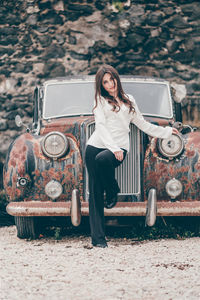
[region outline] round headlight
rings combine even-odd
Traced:
[[[45,155],[52,158],[58,158],[64,155],[66,152],[68,148],[69,144],[67,139],[64,134],[63,134],[59,132],[50,132],[43,138],[42,143],[42,149]]]
[[[161,154],[166,157],[170,159],[176,157],[181,154],[184,148],[184,142],[180,135],[175,134],[171,134],[173,135],[170,138],[166,139],[159,139],[158,142],[158,148]]]
[[[62,186],[58,181],[52,180],[46,184],[45,188],[45,192],[47,196],[54,200],[55,199],[59,197],[62,193],[63,189],[62,190]]]
[[[174,199],[181,194],[182,190],[182,185],[180,181],[174,178],[170,180],[169,180],[166,185],[166,191],[169,196],[173,199]]]

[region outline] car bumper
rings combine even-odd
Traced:
[[[9,215],[16,216],[71,216],[75,215],[88,216],[89,214],[89,208],[87,202],[82,202],[81,204],[77,204],[74,208],[71,201],[65,202],[50,202],[31,201],[29,202],[10,202],[7,207],[7,211]],[[157,202],[157,216],[200,216],[200,201],[186,202],[164,202]],[[105,216],[146,216],[146,210],[147,202],[118,202],[116,206],[111,209],[104,209]]]

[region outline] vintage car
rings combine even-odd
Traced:
[[[7,207],[7,212],[15,217],[18,238],[36,238],[37,234],[38,217],[45,216],[67,216],[75,227],[81,224],[81,216],[89,216],[88,201],[88,176],[84,161],[84,153],[87,141],[95,127],[92,111],[94,100],[94,76],[84,76],[80,77],[61,78],[47,81],[41,86],[35,88],[34,95],[34,109],[33,124],[10,145],[4,169],[4,186],[9,203]],[[160,79],[129,76],[121,76],[122,84],[126,93],[134,96],[139,107],[145,118],[150,122],[164,126],[176,126],[181,134],[174,134],[168,139],[158,139],[149,137],[132,124],[130,126],[130,151],[122,165],[116,169],[116,175],[120,188],[117,205],[111,209],[105,209],[105,216],[143,216],[147,226],[153,226],[157,216],[200,216],[200,133],[189,126],[182,124],[180,100],[186,95],[179,96],[176,83],[172,88],[168,82]],[[23,124],[21,119],[17,115],[16,122],[19,126]]]

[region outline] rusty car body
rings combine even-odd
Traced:
[[[87,140],[95,128],[92,112],[94,97],[94,76],[83,76],[81,77],[62,78],[47,81],[41,86],[36,87],[34,93],[34,114],[32,127],[15,139],[10,146],[4,168],[4,186],[9,203],[7,207],[7,212],[15,217],[18,237],[23,238],[36,237],[36,218],[43,216],[62,216],[71,217],[71,221],[74,226],[78,226],[81,222],[81,216],[89,216],[88,201],[88,177],[84,162],[84,153]],[[130,124],[130,151],[122,165],[116,171],[116,175],[120,188],[117,205],[111,209],[105,209],[105,216],[146,216],[146,225],[153,226],[157,216],[200,216],[200,198],[199,194],[200,180],[200,133],[189,126],[182,124],[181,109],[181,104],[173,100],[169,82],[159,79],[128,76],[121,76],[122,84],[125,92],[134,96],[141,111],[146,119],[150,122],[164,126],[176,126],[180,133],[166,140],[147,137],[134,125]]]

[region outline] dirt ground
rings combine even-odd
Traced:
[[[22,240],[17,238],[15,226],[0,227],[0,300],[32,299],[55,300],[103,300],[110,300],[121,299],[125,300],[142,299],[182,299],[200,299],[200,238],[190,238],[183,240],[167,239],[139,242],[129,239],[111,237],[108,243],[110,247],[103,249],[91,247],[89,235],[79,234],[65,236],[60,240],[50,237],[33,240]]]

